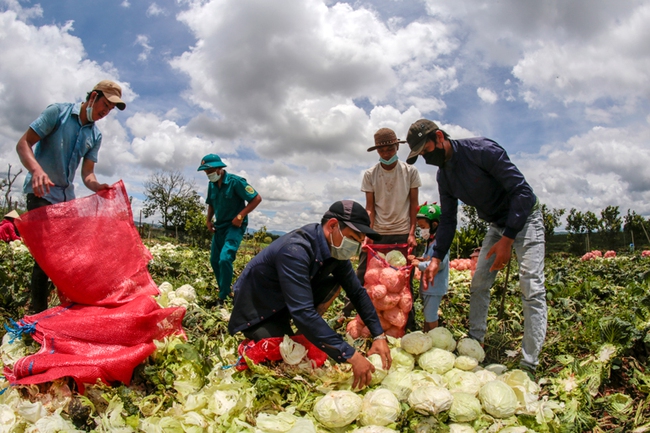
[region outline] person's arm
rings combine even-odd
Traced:
[[[376,214],[375,209],[375,201],[374,192],[366,192],[365,195],[366,203],[365,208],[368,214],[370,221],[370,227],[373,228],[375,223],[375,218]]]
[[[50,179],[36,159],[33,150],[33,146],[42,139],[39,136],[33,129],[29,128],[18,141],[16,148],[20,160],[23,165],[32,175],[32,188],[36,196],[41,197],[48,193],[49,193],[50,186],[54,186],[54,184]]]
[[[238,216],[233,219],[232,224],[239,228],[242,225],[244,218],[258,206],[262,200],[262,196],[258,193],[252,200],[248,202],[247,206],[239,212]],[[241,216],[241,218],[238,217]]]
[[[92,191],[95,192],[106,189],[110,189],[110,185],[103,183],[103,184],[98,182],[94,173],[95,162],[87,158],[84,158],[82,164],[82,179],[85,186]]]
[[[534,206],[536,199],[532,189],[519,169],[512,163],[504,149],[494,141],[486,139],[492,146],[486,147],[481,156],[481,166],[485,170],[497,181],[505,191],[509,200],[508,213],[503,236],[514,239],[518,233],[523,227]]]
[[[214,208],[209,203],[208,206],[206,220],[206,224],[210,232],[215,232],[214,224],[213,224],[212,220],[214,216]]]
[[[416,227],[417,215],[419,208],[418,188],[411,188],[409,192],[409,213],[410,223],[408,239],[407,243],[410,248],[415,248],[417,245],[417,241],[415,235]]]

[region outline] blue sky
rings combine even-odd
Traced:
[[[96,171],[99,179],[109,183],[124,179],[136,213],[142,206],[144,180],[158,169],[181,170],[204,195],[208,180],[195,170],[204,154],[217,152],[228,164],[230,172],[246,177],[264,199],[251,218],[250,227],[284,231],[317,220],[332,202],[347,197],[364,203],[360,187],[362,172],[377,162],[378,154],[366,152],[377,129],[390,126],[403,139],[411,123],[423,117],[434,120],[454,138],[483,135],[498,141],[508,151],[543,203],[551,207],[597,212],[611,204],[650,216],[650,115],[648,99],[650,92],[650,0],[567,0],[544,2],[457,0],[387,0],[337,2],[325,0],[269,0],[45,1],[0,0],[0,169],[20,166],[14,143],[49,103],[79,101],[100,79],[111,78],[123,85],[127,110],[112,113],[98,124],[104,136]],[[438,199],[434,169],[417,162],[423,182],[419,201]],[[78,180],[77,196],[90,194]],[[405,160],[409,148],[402,145],[398,155]]]

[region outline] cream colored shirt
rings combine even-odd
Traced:
[[[374,230],[383,235],[408,234],[410,227],[410,201],[409,196],[411,188],[418,188],[422,185],[418,171],[415,167],[399,160],[395,167],[391,170],[385,170],[380,163],[367,170],[364,174],[361,191],[374,193],[375,213]]]

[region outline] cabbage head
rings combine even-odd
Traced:
[[[442,349],[452,352],[456,349],[456,342],[453,336],[449,330],[443,327],[436,327],[428,332],[428,333],[432,340],[433,346]]]
[[[488,382],[497,379],[497,375],[493,372],[486,369],[482,369],[475,372],[476,377],[480,380],[482,386]]]
[[[455,422],[470,422],[478,418],[482,413],[482,409],[480,401],[472,394],[461,392],[452,393],[454,398],[449,413],[450,419]]]
[[[462,338],[458,343],[456,348],[459,355],[463,355],[471,357],[477,360],[479,363],[483,361],[485,357],[485,353],[479,342],[473,339],[469,338]]]
[[[293,413],[295,408],[290,408],[290,410],[280,412],[276,415],[264,413],[258,413],[256,420],[256,426],[264,432],[267,433],[285,433],[291,430],[295,424],[298,418]]]
[[[455,368],[466,371],[472,371],[478,366],[478,362],[475,358],[464,355],[461,355],[456,358],[454,365]]]
[[[445,386],[445,382],[442,376],[436,373],[429,372],[422,370],[418,369],[412,371],[410,377],[411,375],[412,387],[414,388],[418,386],[428,385]]]
[[[348,425],[355,421],[360,414],[362,405],[362,399],[358,395],[351,391],[343,390],[329,392],[315,403],[313,410],[314,415],[317,420],[326,427],[331,428],[343,427]]]
[[[526,409],[528,411],[532,410],[532,404],[538,400],[540,389],[539,385],[535,382],[531,380],[525,372],[517,369],[505,373],[497,378],[504,382],[512,388],[516,395],[518,400],[519,406]]]
[[[400,348],[395,347],[390,349],[392,361],[390,372],[401,370],[402,371],[412,371],[414,367],[415,363],[415,358],[411,354]]]
[[[407,371],[399,370],[397,371],[390,372],[384,379],[381,384],[382,387],[391,391],[399,401],[406,401],[412,389],[413,383],[412,384],[411,372]]]
[[[476,430],[471,426],[467,424],[464,424],[453,423],[449,424],[449,433],[476,433]]]
[[[423,369],[427,371],[439,374],[443,374],[452,369],[455,361],[455,355],[452,353],[442,349],[435,347],[420,355],[418,359],[418,365]]]
[[[372,374],[371,385],[376,385],[382,382],[388,373],[389,372],[383,369],[383,363],[380,355],[376,353],[371,355],[367,358],[375,368],[375,370]]]
[[[401,413],[401,407],[399,401],[392,392],[387,389],[380,388],[369,392],[364,396],[359,420],[362,425],[374,425],[385,426],[395,422]]]
[[[496,418],[507,418],[514,415],[518,403],[516,395],[512,388],[505,383],[499,380],[495,380],[487,383],[480,388],[479,395],[479,399],[485,411],[486,412]]]
[[[482,384],[479,378],[473,372],[463,371],[461,370],[449,378],[447,383],[449,390],[455,392],[457,391],[467,393],[476,396],[481,388]]]
[[[291,365],[295,365],[300,363],[307,353],[307,349],[301,344],[296,342],[286,335],[285,334],[283,340],[279,346],[281,356],[285,363]]]
[[[406,266],[407,262],[403,254],[398,250],[393,250],[386,254],[385,259],[391,266],[398,268]]]
[[[508,368],[505,365],[501,364],[490,364],[486,366],[485,365],[485,370],[492,372],[497,376],[502,374],[506,372]]]
[[[367,425],[369,426],[364,426],[360,428],[353,430],[353,433],[398,433],[398,431],[387,427],[381,426],[371,425]]]
[[[414,410],[422,414],[429,415],[435,415],[439,413],[450,409],[454,398],[450,391],[445,388],[432,385],[425,385],[414,389],[408,397],[408,403]]]
[[[400,347],[407,352],[414,355],[418,355],[427,351],[433,347],[433,342],[431,338],[428,334],[421,331],[416,331],[405,335],[401,338]]]

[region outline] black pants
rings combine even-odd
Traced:
[[[31,293],[31,313],[34,314],[44,311],[48,308],[49,286],[49,277],[35,261],[33,268],[30,287]],[[29,211],[53,204],[47,200],[36,196],[32,192],[27,195],[27,210]]]
[[[245,337],[252,340],[257,341],[267,338],[276,337],[281,337],[285,335],[291,336],[295,334],[291,326],[291,314],[286,307],[259,323],[249,328],[242,331]],[[332,269],[337,265],[334,259],[328,259],[324,264],[320,271],[311,279],[311,284],[315,308],[321,305],[329,302],[338,295],[340,288],[339,284],[331,274]]]

